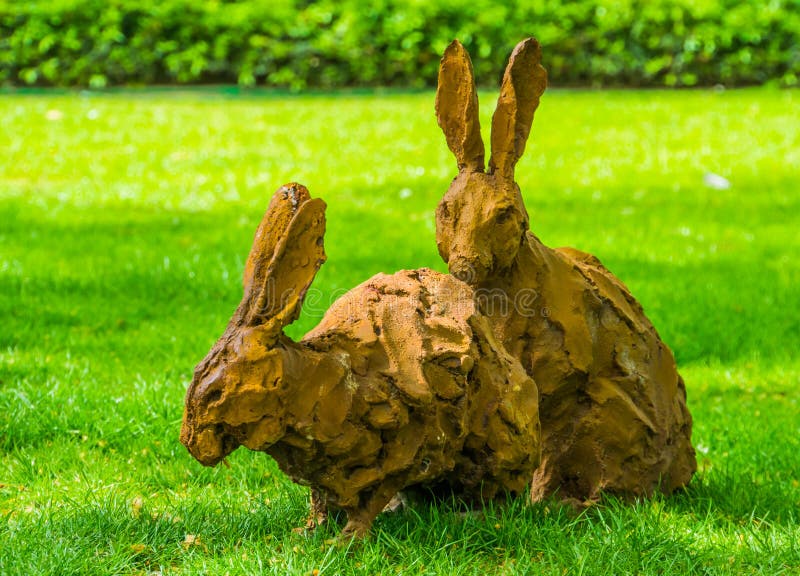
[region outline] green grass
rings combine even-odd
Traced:
[[[204,469],[177,442],[184,393],[192,369],[223,329],[241,294],[240,276],[254,230],[273,190],[286,181],[299,180],[328,202],[327,260],[314,286],[332,296],[381,271],[428,266],[444,269],[435,249],[433,211],[456,169],[434,119],[432,94],[240,96],[210,91],[0,95],[0,574],[312,574],[623,574],[791,574],[800,571],[800,245],[800,95],[796,92],[549,92],[537,114],[532,139],[517,171],[536,233],[549,245],[571,245],[596,254],[629,286],[674,352],[687,384],[701,469],[686,492],[629,505],[609,499],[577,516],[554,504],[526,507],[520,499],[477,516],[465,514],[456,502],[379,517],[369,540],[354,548],[332,546],[335,525],[308,537],[291,533],[305,516],[306,491],[290,483],[267,457],[241,449],[230,458],[232,468]],[[712,190],[702,183],[706,171],[730,178],[730,190]],[[306,312],[291,332],[299,336],[321,317],[319,310]],[[494,95],[482,94],[484,126],[488,126]]]

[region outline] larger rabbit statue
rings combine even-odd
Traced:
[[[529,229],[530,220],[514,177],[515,165],[523,153],[539,100],[548,83],[538,42],[530,37],[516,46],[507,65],[491,127],[491,157],[485,170],[476,91],[469,54],[457,40],[448,46],[441,61],[436,100],[437,118],[460,169],[436,210],[437,246],[451,273],[474,287],[481,310],[490,319],[495,336],[536,382],[540,392],[539,405],[542,434],[542,464],[534,475],[531,492],[534,501],[550,495],[581,502],[594,500],[603,491],[629,496],[647,495],[658,489],[668,493],[687,484],[697,467],[691,441],[692,420],[686,406],[686,392],[672,354],[625,285],[591,255],[571,248],[547,248]]]

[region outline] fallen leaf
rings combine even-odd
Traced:
[[[136,496],[131,503],[131,512],[134,518],[139,518],[140,516],[143,505],[143,498],[140,496]]]
[[[720,175],[714,173],[708,172],[703,177],[703,183],[710,188],[717,190],[726,190],[730,189],[731,185],[730,181],[726,178]]]
[[[208,551],[205,544],[198,535],[190,534],[186,534],[184,541],[181,544],[185,551],[192,547],[201,547],[202,549]]]

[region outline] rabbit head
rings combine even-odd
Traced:
[[[287,347],[293,344],[283,333],[283,328],[298,317],[305,294],[321,264],[325,261],[323,242],[325,227],[325,203],[320,199],[311,199],[306,187],[293,183],[281,187],[274,195],[257,231],[244,271],[244,296],[225,332],[195,370],[193,380],[187,391],[181,441],[195,458],[205,465],[214,466],[240,445],[259,450],[267,448],[282,437],[286,428],[282,406],[286,383]]]
[[[491,271],[504,269],[513,262],[528,229],[529,221],[519,188],[514,179],[514,166],[523,153],[538,103],[547,83],[546,70],[540,65],[541,49],[536,39],[528,38],[517,45],[510,57],[503,79],[498,103],[492,120],[491,141],[492,152],[488,170],[484,170],[484,147],[480,132],[477,95],[471,60],[465,48],[456,40],[447,47],[440,63],[436,101],[437,120],[444,133],[448,146],[457,159],[459,172],[437,208],[436,216],[438,249],[452,274],[473,285],[480,283]]]

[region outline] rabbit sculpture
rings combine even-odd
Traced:
[[[537,387],[532,379],[495,339],[487,320],[475,311],[472,289],[452,276],[425,269],[377,275],[335,301],[318,326],[297,343],[287,338],[282,329],[298,317],[303,299],[319,267],[324,261],[325,203],[296,183],[277,190],[257,231],[244,273],[244,297],[221,338],[197,367],[187,393],[180,440],[200,463],[213,467],[240,445],[269,454],[294,481],[311,487],[312,503],[307,529],[325,521],[329,507],[346,512],[345,535],[366,535],[375,517],[398,491],[414,485],[451,486],[459,493],[479,499],[491,498],[502,492],[522,492],[540,461]]]
[[[474,287],[480,310],[489,318],[496,337],[513,357],[519,360],[538,386],[542,442],[542,464],[534,475],[530,494],[534,501],[555,493],[563,499],[583,502],[596,499],[602,490],[627,496],[648,495],[658,488],[667,493],[688,483],[697,467],[691,441],[692,419],[687,409],[684,382],[678,374],[673,356],[626,287],[593,256],[571,248],[549,249],[529,229],[529,217],[514,177],[514,166],[523,153],[538,103],[547,83],[538,42],[530,37],[516,46],[507,65],[491,127],[491,156],[486,171],[471,58],[458,40],[448,46],[441,61],[436,99],[436,115],[449,147],[457,159],[459,172],[436,209],[437,246],[451,273]]]

